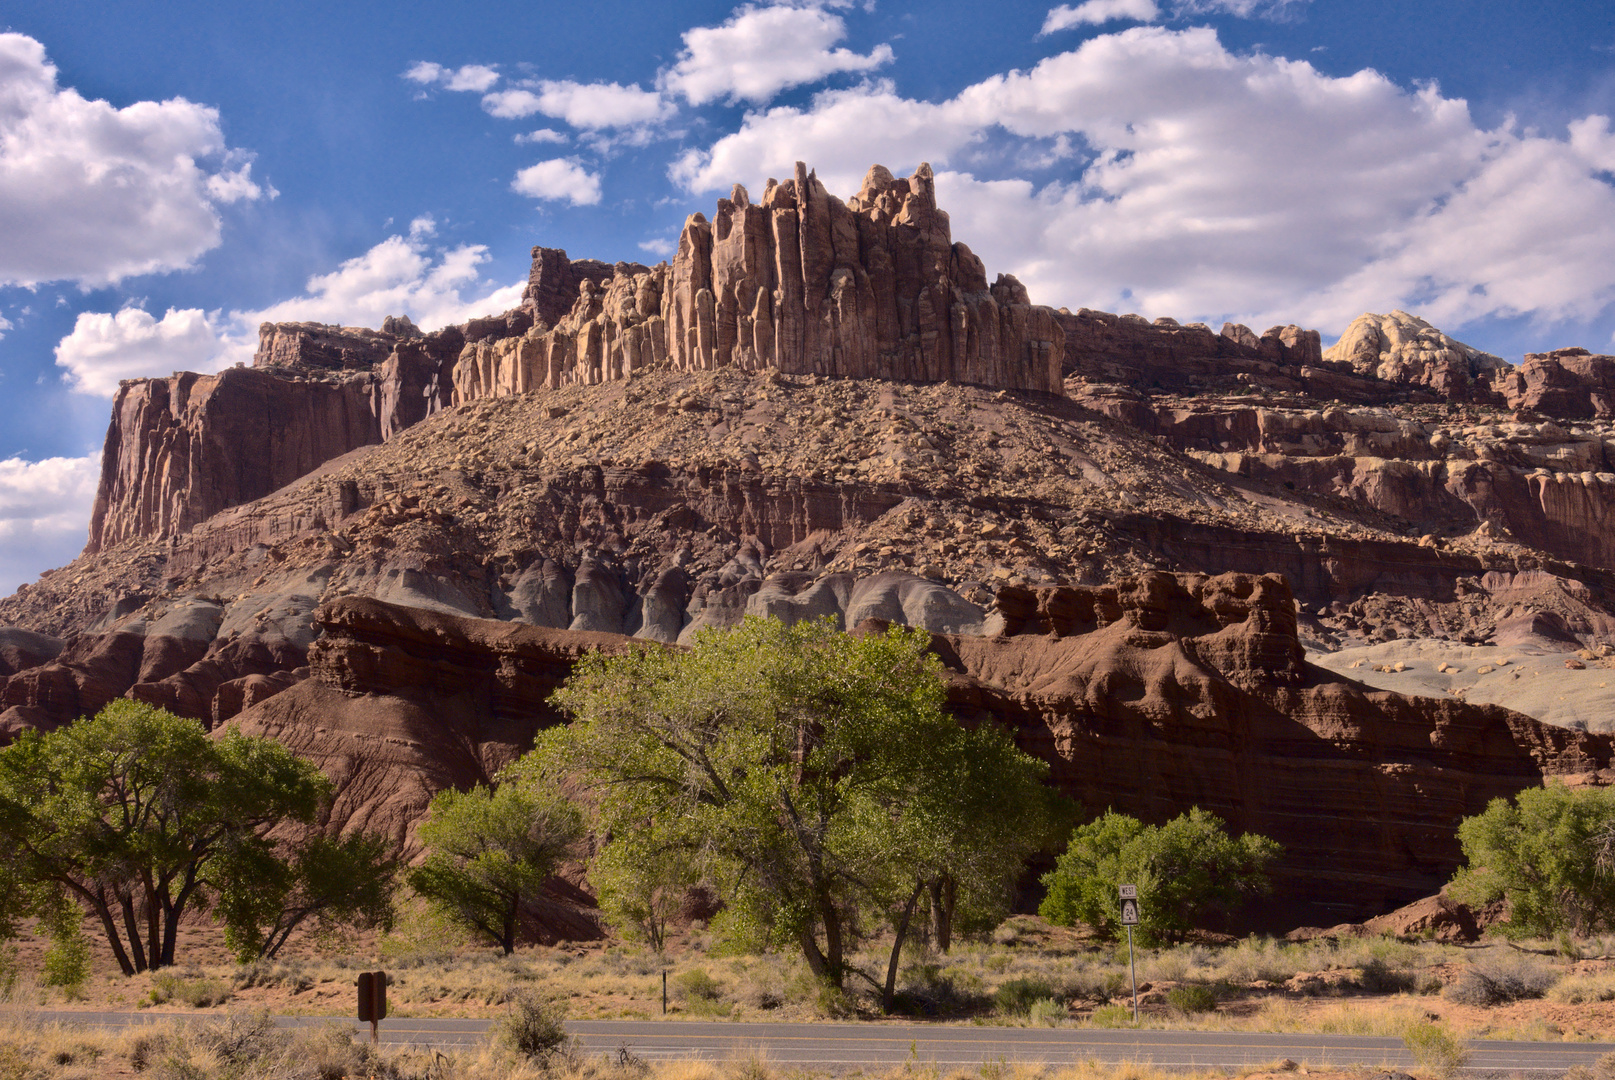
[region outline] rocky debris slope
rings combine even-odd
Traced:
[[[673,262],[653,269],[621,263],[609,280],[583,280],[573,309],[550,328],[539,323],[525,336],[471,348],[456,370],[456,401],[627,378],[632,372],[665,365],[679,371],[708,371],[734,365],[750,371],[772,366],[783,373],[961,382],[1061,394],[1062,331],[1052,310],[1032,305],[1019,282],[1005,274],[989,285],[983,265],[964,244],[952,241],[947,214],[937,209],[932,171],[924,164],[912,177],[895,178],[881,166],[872,167],[857,195],[843,204],[800,162],[792,179],[770,182],[757,205],[738,184],[710,221],[698,213],[686,221]]]
[[[1434,890],[1449,875],[1459,855],[1451,831],[1458,818],[1551,774],[1583,778],[1610,768],[1609,740],[1563,732],[1494,707],[1419,702],[1366,688],[1304,664],[1288,589],[1277,577],[1148,574],[1100,586],[1002,590],[991,617],[1007,634],[936,636],[936,647],[949,668],[948,704],[964,721],[1006,723],[1023,747],[1053,763],[1055,784],[1088,807],[1110,806],[1157,821],[1196,803],[1285,844],[1276,895],[1262,922],[1269,927],[1363,918]],[[538,728],[559,721],[546,700],[584,649],[627,647],[622,636],[533,628],[342,597],[319,610],[321,636],[309,655],[313,677],[242,713],[233,723],[252,733],[273,735],[316,761],[340,782],[332,820],[387,831],[406,849],[433,790],[485,780],[525,748]]]

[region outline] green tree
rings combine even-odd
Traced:
[[[1139,892],[1139,936],[1146,946],[1181,940],[1188,931],[1231,913],[1252,896],[1268,891],[1267,869],[1281,851],[1274,841],[1252,833],[1230,838],[1218,817],[1196,807],[1161,826],[1147,826],[1135,818],[1111,811],[1076,829],[1066,851],[1042,880],[1047,892],[1039,913],[1058,925],[1085,923],[1110,939],[1120,933],[1118,884],[1136,884]]]
[[[282,822],[311,822],[331,786],[315,767],[269,739],[248,737],[231,730],[213,739],[195,722],[139,702],[119,699],[93,717],[46,734],[26,732],[0,752],[0,841],[11,854],[14,870],[25,884],[61,891],[99,918],[117,962],[126,974],[173,964],[177,928],[184,911],[218,883],[216,875],[251,851],[272,848],[267,832]]]
[[[927,632],[895,626],[884,634],[846,635],[827,620],[786,626],[775,620],[749,619],[730,632],[701,632],[687,652],[651,646],[617,656],[587,654],[554,699],[574,723],[546,732],[524,768],[548,775],[569,773],[593,793],[605,866],[677,867],[671,887],[696,879],[712,887],[725,905],[722,926],[740,942],[798,948],[814,975],[839,988],[851,970],[846,959],[855,940],[884,921],[896,932],[884,979],[860,970],[890,1008],[900,953],[921,902],[934,884],[950,910],[958,893],[1001,896],[1026,855],[1045,837],[1050,798],[1040,781],[1046,769],[993,728],[965,730],[943,710],[945,689]]]
[[[293,931],[309,922],[322,931],[341,925],[390,929],[394,919],[392,900],[400,864],[386,837],[356,832],[342,839],[315,834],[286,854],[258,844],[237,849],[220,875],[218,913],[225,923],[226,943],[240,962],[276,956]]]
[[[1493,799],[1483,813],[1463,819],[1457,832],[1467,864],[1455,876],[1451,890],[1455,898],[1475,905],[1505,898],[1509,901],[1509,918],[1497,928],[1511,936],[1551,936],[1565,931],[1582,934],[1615,927],[1615,878],[1604,855],[1607,838],[1615,827],[1615,789],[1599,788],[1574,789],[1555,783],[1522,791],[1513,799]]]
[[[513,780],[490,787],[478,785],[464,792],[448,788],[433,797],[428,818],[419,828],[419,839],[429,852],[427,860],[408,875],[411,886],[456,924],[499,945],[507,955],[514,950],[522,901],[539,893],[562,859],[573,852],[583,834],[582,813],[559,792],[540,784]]]

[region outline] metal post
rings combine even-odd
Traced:
[[[373,1046],[378,1045],[379,1037],[378,1029],[380,1023],[376,1020],[372,1019],[370,1022],[371,1032],[371,1043]]]
[[[662,973],[662,1014],[666,1016],[668,1004],[667,973],[665,967]]]
[[[1136,1025],[1138,1021],[1138,995],[1136,973],[1136,962],[1133,943],[1133,926],[1128,923],[1129,951],[1130,966],[1132,985],[1133,1009],[1133,1021]]]

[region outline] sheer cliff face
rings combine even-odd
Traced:
[[[1052,309],[1031,305],[1023,286],[1007,275],[989,285],[982,262],[963,244],[952,242],[947,215],[937,208],[931,170],[923,164],[912,178],[895,178],[884,167],[874,166],[850,203],[836,198],[799,162],[794,179],[770,184],[757,205],[738,184],[710,221],[698,213],[686,222],[673,263],[650,269],[619,265],[610,279],[584,278],[574,307],[550,329],[536,328],[523,337],[469,347],[455,372],[455,402],[571,384],[589,384],[626,378],[635,370],[666,365],[680,371],[709,371],[733,365],[750,371],[773,366],[783,373],[959,382],[1061,394],[1063,332]]]
[[[338,380],[294,378],[256,368],[235,368],[216,375],[180,374],[170,378],[126,381],[117,394],[103,454],[102,474],[92,515],[87,551],[92,553],[130,537],[158,537],[179,534],[224,509],[262,497],[352,449],[380,441],[380,427],[371,406],[370,378]]]

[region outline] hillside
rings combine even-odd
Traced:
[[[491,776],[554,717],[544,699],[583,648],[678,640],[749,613],[905,622],[930,629],[950,670],[950,705],[964,721],[998,720],[1054,765],[1055,782],[1091,809],[1113,806],[1157,820],[1197,803],[1286,844],[1274,924],[1358,920],[1435,890],[1456,863],[1456,819],[1548,775],[1601,784],[1612,776],[1604,691],[1615,624],[1615,545],[1602,526],[1615,492],[1615,364],[1569,349],[1506,366],[1404,313],[1363,316],[1325,353],[1317,331],[1204,326],[1036,306],[1010,276],[992,281],[936,207],[928,169],[902,180],[877,167],[845,204],[802,167],[754,204],[742,189],[687,223],[671,264],[605,264],[538,247],[524,305],[504,315],[424,334],[402,318],[375,330],[266,323],[255,367],[124,383],[114,405],[90,541],[83,556],[0,603],[0,730],[59,726],[124,693],[209,722],[276,734],[341,780],[333,827],[384,828],[405,846],[432,790]],[[1498,696],[1428,665],[1478,672],[1493,652],[1520,671],[1555,669],[1557,694]]]

